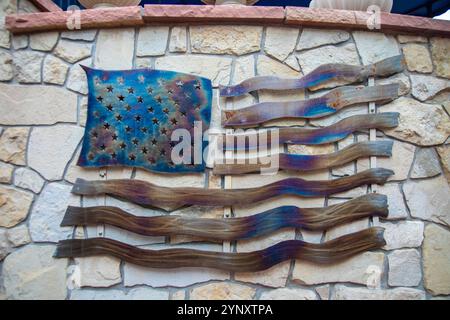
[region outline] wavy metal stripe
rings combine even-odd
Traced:
[[[185,187],[173,188],[163,187],[144,181],[127,179],[88,181],[81,179],[77,179],[73,187],[72,192],[79,195],[97,195],[106,194],[144,206],[162,208],[166,210],[173,210],[185,206],[191,205],[214,206],[225,206],[242,205],[250,203],[257,203],[271,198],[290,195],[300,197],[321,197],[349,190],[362,185],[371,184],[384,184],[389,176],[393,175],[393,171],[382,168],[373,168],[351,176],[331,180],[313,181],[296,178],[285,179],[261,187],[242,189],[212,189]]]
[[[376,63],[365,66],[357,66],[341,64],[328,64],[320,66],[305,76],[299,79],[284,79],[273,76],[261,76],[255,77],[245,80],[239,84],[230,86],[220,86],[220,95],[228,97],[239,96],[254,91],[264,89],[276,90],[309,89],[314,91],[324,88],[331,88],[343,85],[365,81],[369,77],[383,77],[404,71],[405,66],[405,62],[402,55],[391,57]]]
[[[222,112],[222,125],[225,127],[254,127],[269,121],[287,118],[293,119],[298,118],[306,118],[310,119],[323,117],[334,113],[345,107],[357,104],[371,102],[385,102],[390,101],[398,97],[399,84],[390,84],[388,85],[365,87],[343,87],[335,89],[320,97],[312,99],[299,101],[271,102],[265,102],[257,104],[237,110],[227,110]]]
[[[313,231],[328,229],[332,227],[374,215],[387,218],[388,212],[387,197],[379,194],[369,194],[338,204],[321,208],[300,208],[292,206],[284,206],[273,209],[252,216],[224,219],[206,219],[175,216],[142,217],[133,215],[119,208],[103,206],[81,208],[69,206],[61,224],[62,227],[67,226],[107,224],[145,236],[163,236],[188,235],[210,240],[227,241],[252,238],[267,234],[283,228],[300,228]]]
[[[335,142],[343,139],[353,132],[375,128],[381,130],[391,128],[398,126],[399,113],[393,112],[370,115],[357,115],[346,118],[330,126],[316,129],[310,128],[303,128],[287,127],[278,129],[279,141],[280,144],[293,144],[316,145],[325,144]],[[248,141],[260,141],[262,133],[254,133],[252,134],[234,134],[221,136],[222,142],[218,143],[224,151],[241,150],[254,150],[263,147],[257,143],[253,145],[249,145]],[[263,135],[267,137],[267,145],[270,146],[271,142],[270,130]],[[237,142],[242,141],[242,143]]]
[[[281,153],[271,157],[278,157],[278,167],[283,170],[300,171],[311,171],[335,167],[351,162],[359,158],[363,158],[372,156],[385,157],[391,157],[393,141],[366,141],[352,144],[334,153],[317,155],[307,155],[289,154]],[[213,170],[214,174],[221,175],[231,175],[262,172],[260,171],[268,168],[276,161],[267,156],[267,162],[261,161],[265,158],[256,158],[244,159],[245,163],[228,163],[229,159],[224,163],[215,163]]]
[[[146,267],[157,268],[202,267],[212,268],[235,272],[252,272],[265,270],[281,262],[292,259],[300,259],[316,263],[325,264],[340,261],[365,251],[382,248],[386,243],[383,236],[384,228],[370,228],[362,231],[346,235],[324,243],[318,244],[309,243],[299,240],[285,241],[262,250],[245,253],[229,253],[204,251],[189,249],[175,249],[153,250],[143,249],[106,238],[77,239],[63,240],[58,243],[54,256],[58,258],[81,257],[100,255],[108,255],[116,257],[127,262]]]

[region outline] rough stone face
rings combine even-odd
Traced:
[[[231,84],[236,84],[241,82],[247,79],[255,76],[255,57],[251,55],[249,56],[240,57],[236,58],[234,66],[234,72]]]
[[[169,292],[146,287],[141,287],[132,289],[126,293],[125,291],[115,290],[95,290],[91,289],[73,290],[70,297],[71,300],[168,300],[169,296]]]
[[[61,38],[73,40],[92,41],[94,40],[97,33],[97,30],[76,30],[74,31],[66,31],[61,33]]]
[[[329,300],[330,296],[330,285],[322,285],[324,286],[320,286],[316,287],[316,291],[320,297],[321,300]]]
[[[12,179],[12,173],[14,169],[14,166],[11,165],[6,163],[0,162],[0,182],[3,183],[11,183]]]
[[[58,39],[58,32],[42,32],[44,33],[39,33],[31,34],[30,37],[30,46],[33,50],[46,51],[51,51],[55,46]]]
[[[292,55],[288,56],[284,62],[287,65],[296,71],[300,72],[301,71],[299,62],[295,54],[290,54]]]
[[[27,47],[28,45],[28,35],[14,35],[12,39],[12,45],[15,50],[23,49]]]
[[[18,247],[27,244],[31,242],[31,240],[27,226],[25,224],[21,224],[21,225],[6,230],[6,233],[8,240],[12,247]]]
[[[413,248],[418,247],[422,244],[423,238],[423,232],[424,226],[423,222],[417,221],[405,221],[394,224],[389,222],[383,223],[379,223],[381,227],[385,228],[384,237],[386,241],[386,245],[384,248],[387,250],[392,250],[402,248]]]
[[[388,168],[394,171],[394,175],[389,177],[388,181],[392,181],[403,180],[407,179],[409,171],[413,162],[415,150],[415,146],[410,144],[397,141],[394,141],[391,157],[381,157],[377,158],[377,166],[379,167]]]
[[[231,65],[232,61],[231,58],[191,55],[184,55],[182,56],[167,56],[156,59],[155,68],[160,69],[176,71],[181,72],[190,73],[208,78],[212,80],[214,86],[221,84],[226,85],[230,82]]]
[[[25,165],[25,151],[29,132],[29,128],[23,127],[11,127],[4,130],[3,134],[0,137],[0,145],[2,146],[0,149],[0,160],[10,163],[18,165]]]
[[[297,55],[304,74],[306,74],[312,71],[318,67],[324,64],[335,63],[340,63],[354,65],[360,65],[358,56],[355,45],[352,43],[350,43],[345,45],[338,47],[330,45],[302,52]]]
[[[301,260],[297,260],[296,259],[292,277],[293,280],[302,284],[310,285],[334,282],[348,282],[368,285],[370,278],[376,277],[379,281],[379,278],[384,271],[384,254],[375,252],[366,252],[356,256],[339,263],[324,265],[315,264]]]
[[[172,295],[170,300],[185,300],[186,296],[186,292],[183,290],[179,290],[175,292]]]
[[[7,297],[10,299],[29,299],[34,300],[38,299],[61,300],[66,298],[66,273],[67,259],[56,259],[52,257],[56,247],[52,245],[28,245],[10,254],[5,260],[3,266],[3,271],[4,285]]]
[[[262,33],[262,27],[256,26],[205,26],[190,26],[190,32],[191,50],[195,53],[228,54],[241,55],[253,52],[259,51],[260,49]]]
[[[6,229],[0,228],[0,263],[11,251],[10,244],[7,238]]]
[[[187,34],[186,27],[181,26],[181,27],[176,26],[171,29],[171,34],[169,42],[169,52],[186,52],[187,50]]]
[[[14,75],[13,62],[13,58],[9,52],[4,51],[0,50],[0,81],[8,81],[12,79],[13,79]]]
[[[450,62],[448,58],[450,55],[450,39],[444,38],[435,37],[430,39],[431,45],[431,51],[434,64],[436,68],[435,72],[439,76],[443,77],[450,78]]]
[[[36,172],[28,168],[18,168],[14,173],[14,184],[19,187],[32,191],[35,193],[39,193],[42,189],[45,182],[43,178],[39,176]]]
[[[419,285],[422,277],[421,266],[421,259],[420,254],[417,250],[413,249],[406,249],[404,250],[397,250],[388,255],[389,269],[388,280],[389,286],[411,286],[413,287]]]
[[[344,285],[336,285],[335,287],[333,299],[338,300],[425,300],[425,292],[416,289],[408,288],[382,289],[372,289],[356,287],[348,287]]]
[[[88,43],[79,42],[75,42],[62,39],[59,42],[53,53],[57,56],[66,61],[70,63],[75,63],[81,60],[91,56],[92,45]]]
[[[250,287],[238,284],[226,282],[221,282],[219,283],[212,283],[192,289],[190,293],[190,299],[193,300],[250,300],[254,298],[256,291],[255,289]]]
[[[423,45],[413,44],[409,44],[403,47],[403,52],[406,62],[408,70],[414,72],[426,73],[430,73],[433,71],[433,67],[430,55],[427,48]]]
[[[41,82],[41,66],[44,56],[44,54],[40,52],[28,51],[16,51],[13,55],[14,63],[17,73],[17,78],[18,82],[23,83],[37,83]]]
[[[260,297],[260,300],[317,300],[316,294],[312,290],[297,288],[293,289],[289,288],[279,288],[281,289],[276,289],[263,292]]]
[[[266,54],[278,60],[283,61],[294,51],[298,36],[299,32],[299,28],[273,27],[267,27],[264,48]]]
[[[76,258],[75,262],[77,266],[75,268],[76,272],[79,272],[79,286],[83,287],[87,286],[92,287],[108,287],[121,282],[120,265],[120,260],[116,258],[107,256],[97,256],[93,257]]]
[[[31,213],[30,220],[30,233],[34,242],[57,242],[60,240],[68,238],[72,233],[72,227],[60,227],[60,224],[64,215],[68,205],[80,206],[80,202],[79,197],[71,194],[71,186],[58,182],[54,182],[46,185],[35,204]]]
[[[429,224],[425,229],[425,238],[423,248],[423,259],[424,281],[424,286],[433,295],[450,295],[450,232],[442,227],[434,224]]]
[[[367,218],[364,218],[341,225],[336,225],[338,226],[333,227],[326,231],[324,241],[328,241],[342,236],[348,234],[360,231],[368,228],[369,226],[369,222]],[[334,201],[330,204],[336,204],[336,202],[344,202],[347,200],[339,199],[338,201]]]
[[[425,101],[430,99],[434,97],[441,92],[445,90],[450,90],[450,80],[440,79],[433,76],[421,75],[411,75],[412,89],[412,95],[416,98],[421,101]]]
[[[69,75],[67,82],[67,88],[76,92],[86,95],[88,92],[87,77],[85,72],[81,67],[80,65],[87,66],[91,66],[92,62],[91,58],[84,60],[79,63],[72,66]]]
[[[407,211],[400,188],[400,185],[396,184],[386,184],[383,186],[377,186],[377,193],[379,193],[388,196],[389,214],[387,218],[389,220],[407,219]]]
[[[0,84],[0,105],[4,106],[8,106],[8,112],[4,112],[0,113],[0,124],[11,125],[22,125],[53,124],[59,122],[77,122],[76,114],[77,108],[77,96],[66,90],[53,86],[44,86],[40,85],[32,86],[12,85]],[[28,129],[20,128],[19,132],[28,133]],[[26,135],[21,143],[26,143]],[[15,132],[12,128],[7,131]]]
[[[169,27],[165,26],[152,26],[140,28],[137,43],[136,55],[140,57],[145,56],[157,56],[164,55],[166,50],[169,32]]]
[[[56,180],[61,179],[65,168],[72,156],[77,146],[83,135],[83,128],[66,124],[49,127],[35,127],[31,134],[28,149],[28,154],[29,166],[40,173],[44,177],[49,180]]]
[[[272,75],[280,77],[289,78],[298,78],[301,74],[287,66],[273,59],[266,56],[258,56],[257,63],[257,75],[261,76]]]
[[[434,178],[421,181],[409,181],[403,185],[403,189],[405,193],[406,200],[412,216],[419,219],[432,221],[450,226],[450,188],[445,178],[442,175]]]
[[[347,41],[350,37],[350,34],[348,32],[341,30],[332,30],[314,29],[306,28],[302,31],[298,45],[296,50],[304,50],[318,47],[323,45],[330,44],[336,44]]]
[[[108,29],[100,30],[97,39],[94,62],[94,66],[97,68],[110,69],[131,69],[133,64],[134,44],[134,37],[135,31],[131,28],[126,29],[116,30],[115,29],[107,30]]]
[[[397,42],[393,36],[389,36],[382,33],[359,31],[354,31],[353,35],[359,54],[362,60],[363,64],[367,64],[374,63],[389,57],[395,56],[400,54],[400,51]]]
[[[53,84],[57,84],[61,85],[64,84],[68,70],[68,67],[62,60],[51,55],[49,55],[44,59],[43,72],[43,78],[44,82]]]
[[[437,152],[438,152],[440,161],[445,175],[448,183],[450,186],[450,145],[445,145],[440,147],[436,148]]]
[[[426,37],[413,35],[400,35],[397,37],[399,42],[403,44],[404,43],[416,42],[417,43],[428,43],[428,39]]]
[[[395,128],[384,130],[384,133],[395,138],[422,146],[429,146],[441,144],[445,141],[450,134],[450,119],[440,105],[434,105],[421,103],[413,99],[403,97],[379,108],[381,112],[400,112],[399,126]]]
[[[441,172],[440,167],[438,156],[436,152],[433,148],[422,148],[417,150],[415,159],[411,174],[411,178],[419,178],[432,177],[439,174]]]

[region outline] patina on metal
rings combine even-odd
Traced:
[[[244,108],[236,110],[224,110],[222,113],[222,125],[225,127],[253,127],[269,121],[287,118],[293,119],[297,118],[310,119],[324,117],[334,113],[345,107],[370,102],[388,102],[398,97],[399,84],[391,84],[387,85],[368,87],[359,86],[355,87],[343,87],[335,89],[320,97],[306,100],[277,102],[265,102],[257,104]]]
[[[179,141],[171,141],[172,133],[179,128],[189,131],[191,155],[202,153],[207,144],[200,135],[200,141],[194,141],[194,130],[198,130],[202,133],[210,127],[212,92],[211,80],[192,75],[168,71],[141,69],[121,71],[106,71],[83,67],[87,74],[89,91],[88,104],[88,115],[83,143],[78,165],[83,167],[128,166],[163,172],[199,172],[204,170],[205,164],[202,158],[196,163],[190,159],[189,163],[174,163],[170,154]]]
[[[58,258],[64,258],[85,257],[99,255],[110,255],[127,262],[146,267],[159,268],[204,267],[236,272],[253,272],[265,270],[284,261],[292,259],[299,259],[315,263],[324,264],[333,263],[347,259],[359,253],[382,248],[386,244],[383,233],[385,229],[378,227],[374,227],[339,237],[335,239],[319,244],[309,243],[299,240],[284,241],[262,250],[244,253],[233,253],[217,252],[189,249],[172,249],[154,250],[144,249],[120,242],[112,239],[104,238],[78,239],[63,240],[58,243],[54,256]]]
[[[351,162],[360,158],[366,158],[371,156],[384,157],[391,157],[393,141],[366,141],[352,144],[336,152],[328,154],[312,155],[292,154],[282,153],[264,157],[259,157],[240,159],[235,159],[234,163],[227,159],[226,163],[215,163],[213,170],[214,174],[223,175],[234,175],[252,173],[257,173],[270,167],[271,157],[277,157],[278,165],[279,169],[286,170],[304,172],[336,167]]]
[[[248,79],[236,85],[220,87],[220,95],[229,97],[242,95],[254,91],[263,89],[278,90],[307,89],[314,91],[325,88],[333,88],[338,86],[361,82],[371,77],[384,77],[404,71],[405,66],[405,62],[402,55],[391,57],[376,63],[364,66],[357,66],[342,64],[328,64],[322,65],[300,79],[284,79],[273,76],[259,76]]]
[[[228,241],[252,238],[268,234],[284,228],[301,228],[305,230],[315,231],[324,230],[346,223],[372,216],[387,217],[388,213],[387,196],[373,193],[341,203],[321,208],[300,208],[293,206],[283,206],[250,216],[224,219],[209,219],[169,215],[147,217],[133,215],[119,208],[106,206],[84,207],[77,207],[69,206],[62,221],[61,226],[83,226],[106,224],[146,236],[167,236],[186,235],[208,240]]]
[[[278,134],[276,143],[283,144],[291,144],[320,145],[335,142],[343,139],[352,133],[374,128],[380,130],[393,128],[398,126],[399,113],[392,112],[384,113],[366,115],[356,115],[341,120],[329,126],[321,128],[311,128],[289,127],[277,128]],[[272,143],[272,136],[270,130],[265,130],[261,132],[230,134],[219,136],[219,141],[218,146],[220,150],[231,151],[266,149],[270,147]],[[258,143],[262,139],[265,145]],[[255,142],[250,145],[250,141]]]
[[[256,188],[236,189],[211,189],[187,187],[172,188],[159,186],[146,181],[134,179],[121,179],[88,181],[81,179],[77,179],[72,189],[74,194],[91,196],[105,194],[122,199],[144,206],[161,208],[170,211],[181,207],[190,205],[213,206],[222,206],[245,205],[249,203],[258,203],[273,198],[282,196],[311,197],[321,197],[349,190],[362,185],[371,184],[384,184],[393,173],[392,170],[381,168],[373,168],[354,175],[336,179],[314,181],[297,178],[289,178]]]

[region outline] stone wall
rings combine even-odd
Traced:
[[[0,31],[0,299],[106,299],[353,299],[448,299],[450,295],[450,152],[450,103],[450,39],[416,36],[395,36],[372,32],[263,26],[162,25],[137,28],[90,30],[75,32],[49,32],[14,36],[5,30]],[[68,204],[87,206],[102,204],[117,206],[138,215],[152,216],[165,213],[143,208],[108,197],[82,197],[71,195],[70,189],[76,178],[97,179],[129,178],[146,180],[165,186],[191,186],[209,188],[223,188],[225,180],[210,173],[172,176],[127,169],[86,170],[75,166],[86,119],[87,95],[86,78],[79,64],[105,69],[156,68],[198,74],[212,79],[215,89],[220,84],[233,84],[255,75],[275,75],[285,77],[298,77],[325,63],[367,64],[404,52],[408,69],[403,73],[377,82],[381,84],[398,82],[401,98],[379,108],[379,112],[396,111],[401,113],[400,127],[378,134],[380,140],[394,140],[393,158],[377,160],[378,166],[394,169],[395,174],[386,185],[376,189],[389,197],[390,213],[386,220],[365,219],[319,233],[288,229],[261,238],[229,244],[203,242],[191,237],[143,237],[108,226],[96,228],[60,228],[59,224]],[[321,242],[371,226],[377,224],[386,228],[387,246],[381,250],[365,253],[335,265],[319,266],[301,261],[288,261],[263,272],[251,273],[231,273],[209,269],[189,268],[170,270],[142,268],[108,257],[56,260],[52,258],[56,242],[63,238],[103,235],[146,248],[187,247],[207,250],[243,252],[260,249],[283,240],[302,239],[311,242]],[[233,216],[245,216],[285,204],[312,207],[332,205],[366,193],[366,187],[320,199],[285,198],[260,204],[232,208]],[[316,95],[301,91],[282,93],[263,90],[255,97],[248,95],[230,102],[236,108],[260,101],[303,99]],[[308,179],[330,179],[359,172],[370,167],[367,158],[341,167],[309,174],[293,174]],[[324,126],[351,115],[368,113],[367,104],[348,108],[328,118],[310,121],[279,121],[270,125]],[[290,146],[288,152],[315,154],[332,152],[354,142],[368,140],[368,133],[357,133],[338,143],[316,147]],[[286,177],[287,173],[281,172],[274,176],[248,176],[227,178],[227,185],[238,187],[258,186]],[[0,24],[5,14],[37,11],[25,0],[1,1]],[[223,217],[223,208],[190,207],[169,214],[203,217]],[[220,122],[218,108],[215,103],[212,123],[217,126]]]

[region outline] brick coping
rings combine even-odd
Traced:
[[[266,7],[250,6],[246,7],[236,6],[186,5],[146,5],[143,7],[139,6],[129,7],[90,9],[73,12],[63,11],[58,11],[8,15],[5,22],[6,28],[14,33],[23,33],[58,30],[63,31],[69,30],[67,21],[76,22],[78,18],[83,29],[140,26],[146,24],[177,23],[222,24],[263,24],[325,28],[368,30],[367,23],[371,15],[365,12],[325,9],[314,9],[299,7]],[[417,34],[428,36],[441,36],[450,37],[450,21],[386,13],[381,13],[379,29],[373,30],[388,33]]]

